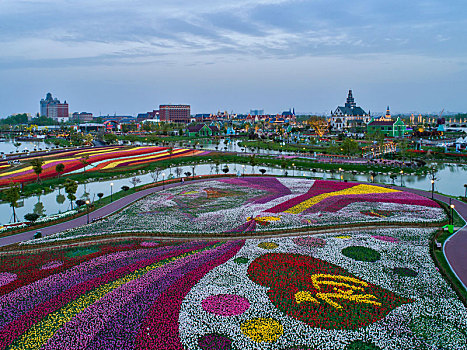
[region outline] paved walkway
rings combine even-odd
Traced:
[[[443,248],[446,257],[453,270],[465,287],[467,284],[467,226],[464,227],[448,239],[445,243]],[[162,186],[158,186],[134,193],[115,201],[101,208],[89,213],[89,220],[105,216],[110,214],[149,194],[163,190]],[[55,225],[46,227],[39,229],[43,236],[54,234],[69,229],[87,224],[87,215]],[[32,239],[37,229],[10,236],[0,238],[0,246],[4,246]],[[458,212],[467,223],[467,204],[453,199],[452,202]],[[414,193],[426,197],[431,198],[431,193],[425,191],[403,187],[391,186],[393,188]],[[434,198],[449,204],[450,198],[444,195],[434,194]],[[165,185],[165,188],[170,188],[182,184],[178,182]],[[206,179],[188,181],[185,183],[190,183],[206,181]]]
[[[462,283],[465,289],[467,289],[467,226],[464,226],[447,240],[444,244],[443,249],[446,258],[452,269]],[[467,223],[467,203],[462,202],[443,195],[434,193],[434,198],[445,203],[450,204],[450,202],[455,205],[455,209],[463,219]],[[392,188],[414,193],[431,199],[431,192],[422,191],[422,190],[408,188],[404,187],[392,186]]]
[[[41,231],[43,237],[50,235],[69,229],[85,225],[87,224],[87,215],[84,215],[77,218],[54,225],[20,233],[15,235],[3,237],[0,238],[0,246],[4,246],[32,239],[34,235],[37,231]],[[152,193],[176,186],[182,184],[178,182],[146,189],[129,195],[119,199],[103,207],[89,213],[89,221],[91,222],[93,218],[97,218],[106,216],[114,212],[119,210],[137,200]],[[200,180],[191,180],[185,183],[192,183],[202,181],[206,181],[206,179]]]

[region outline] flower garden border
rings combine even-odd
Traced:
[[[464,289],[458,278],[454,273],[451,268],[444,253],[443,249],[437,249],[436,243],[439,237],[446,233],[441,229],[439,229],[434,232],[430,238],[429,243],[429,249],[430,255],[438,269],[444,279],[451,287],[455,292],[466,308],[467,308],[467,290]],[[436,256],[439,252],[440,257]]]

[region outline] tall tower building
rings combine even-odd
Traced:
[[[67,102],[61,103],[57,98],[53,98],[51,92],[47,93],[47,94],[45,99],[41,99],[40,104],[40,112],[41,116],[45,116],[53,119],[59,121],[67,121],[69,117],[69,110]]]

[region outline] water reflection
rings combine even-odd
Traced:
[[[279,175],[292,174],[324,179],[338,179],[350,181],[373,181],[371,175],[355,172],[325,172],[319,169],[285,169],[256,165],[253,169],[249,164],[245,165],[234,163],[223,163],[219,161],[214,163],[195,165],[188,165],[164,169],[159,172],[157,179],[154,173],[141,174],[137,175],[143,185],[162,179],[161,173],[165,173],[165,180],[172,175],[178,177],[182,174],[192,176],[221,173],[223,168],[228,167],[230,173],[239,175],[253,173],[259,173],[259,169],[265,169],[267,174]],[[435,191],[456,196],[463,196],[465,192],[464,186],[467,182],[467,164],[431,163],[437,167]],[[39,197],[33,197],[22,199],[24,205],[16,209],[18,218],[22,221],[25,214],[33,212],[44,213],[51,215],[69,210],[72,206],[61,189],[57,189],[49,194],[44,194]],[[99,193],[103,196],[110,196],[112,182],[114,193],[120,190],[122,186],[132,187],[131,178],[119,178],[100,182],[92,182],[79,185],[76,196],[80,199],[94,201],[100,200]],[[242,148],[238,146],[238,140],[216,142],[216,140],[208,140],[198,144],[195,148],[214,150],[227,148],[228,151],[241,152]],[[431,191],[431,185],[429,176],[411,175],[403,174],[402,183],[407,186],[424,190]],[[373,180],[380,183],[401,185],[401,177],[400,173],[389,174],[383,175],[377,174]],[[8,203],[0,203],[0,224],[5,224],[13,220],[12,212]],[[194,141],[176,143],[173,147],[190,147],[194,146]],[[261,150],[261,154],[269,154],[273,155],[286,154],[275,151]],[[30,147],[47,147],[44,143],[25,143]],[[2,146],[6,150],[15,146],[9,142],[4,142]]]

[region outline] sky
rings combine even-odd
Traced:
[[[134,115],[158,109],[159,104],[190,104],[192,113],[213,113],[219,110],[246,114],[251,109],[264,109],[266,113],[277,113],[294,107],[297,113],[328,113],[345,102],[348,90],[352,88],[357,104],[375,114],[384,112],[388,104],[394,113],[417,112],[467,112],[467,2],[463,0],[235,0],[0,0],[0,117],[26,112],[33,114],[39,112],[39,100],[49,92],[62,101],[69,102],[70,113],[86,111],[99,115]]]

